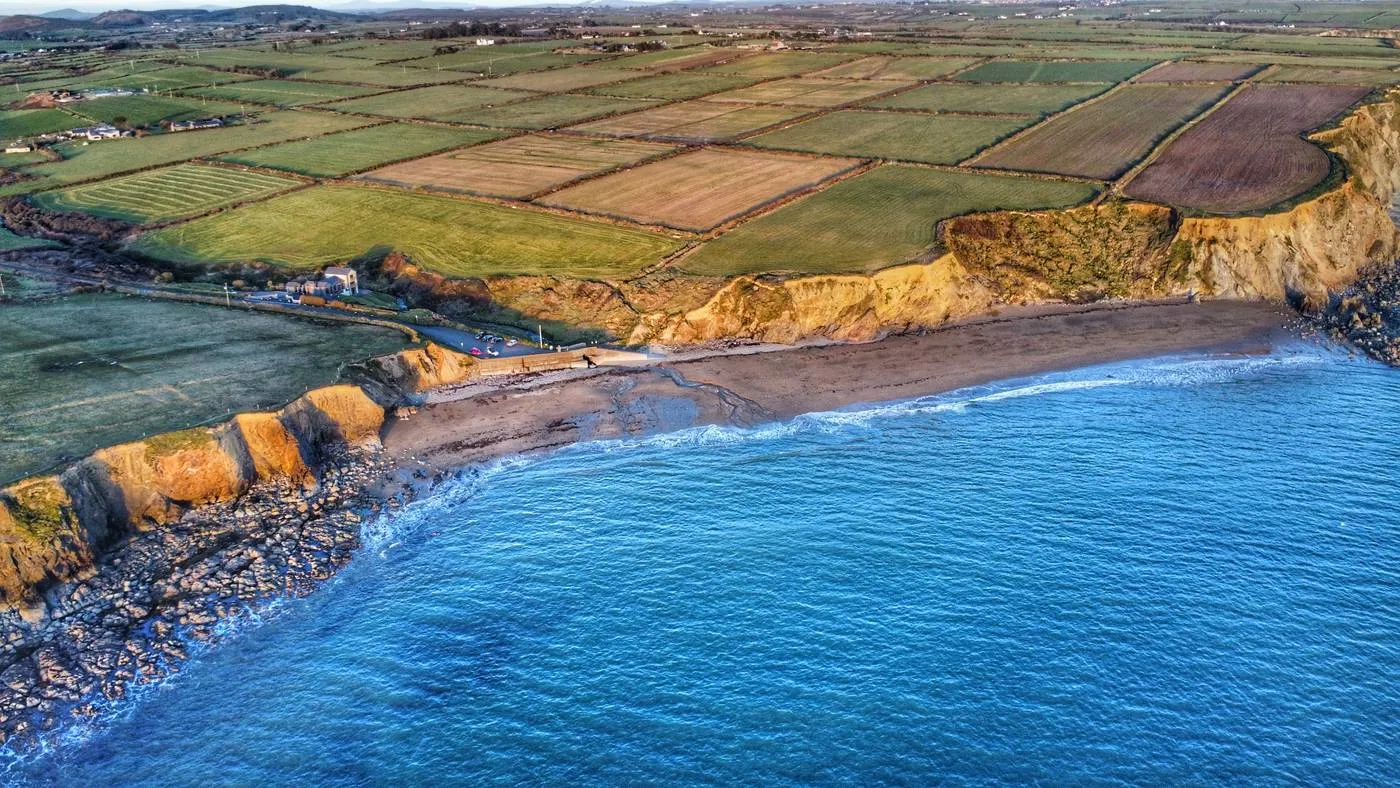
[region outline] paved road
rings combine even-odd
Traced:
[[[479,347],[484,354],[486,350],[486,344],[476,340],[474,334],[456,329],[442,327],[413,325],[412,327],[425,337],[460,352],[469,352],[472,347]],[[506,346],[502,343],[495,343],[494,348],[504,357],[528,355],[547,351],[522,343],[512,347]]]

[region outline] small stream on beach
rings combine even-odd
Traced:
[[[276,607],[260,622],[93,730],[72,730],[62,746],[11,767],[9,778],[72,785],[615,783],[1069,782],[1378,784],[1400,773],[1400,511],[1395,508],[1400,451],[1400,372],[1301,343],[1262,357],[1162,359],[1091,368],[907,403],[812,416],[749,430],[709,428],[626,442],[576,446],[551,457],[479,468],[371,529],[364,553],[315,595]]]

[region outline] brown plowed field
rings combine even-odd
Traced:
[[[977,160],[979,166],[1013,170],[1043,172],[1108,180],[1117,177],[1149,153],[1157,142],[1183,123],[1206,109],[1227,92],[1229,85],[1129,85],[1103,99],[1057,116]]]
[[[779,154],[717,149],[706,149],[614,174],[561,190],[543,201],[547,204],[695,231],[707,230],[799,189],[813,186],[856,165],[857,160],[792,156]]]
[[[1298,195],[1321,182],[1330,173],[1330,159],[1320,147],[1302,138],[1303,134],[1327,123],[1369,92],[1369,88],[1328,85],[1255,85],[1247,88],[1191,130],[1181,135],[1149,166],[1130,183],[1125,192],[1132,198],[1209,212],[1236,213],[1262,209]]]
[[[522,198],[568,182],[588,174],[604,171],[674,150],[671,145],[629,140],[598,140],[546,135],[528,135],[381,168],[361,175],[361,179],[409,187],[430,187],[444,190],[503,197]]]
[[[1178,62],[1164,65],[1140,75],[1134,81],[1141,83],[1180,82],[1200,82],[1233,81],[1245,79],[1263,68],[1262,65],[1243,63],[1191,62]]]

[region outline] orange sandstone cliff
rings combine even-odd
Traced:
[[[323,463],[348,447],[377,444],[387,408],[407,394],[467,378],[473,373],[471,358],[431,345],[372,362],[395,372],[368,385],[343,384],[314,389],[276,412],[243,414],[217,426],[193,428],[99,450],[59,474],[23,480],[0,491],[0,601],[32,607],[48,585],[80,576],[93,565],[101,551],[131,531],[158,528],[179,518],[193,506],[234,499],[259,482],[283,479],[312,485]]]

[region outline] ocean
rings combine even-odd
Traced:
[[[369,523],[363,553],[314,595],[247,616],[227,642],[46,751],[7,765],[10,780],[70,785],[757,784],[1380,784],[1400,775],[1400,429],[1400,372],[1301,342],[1261,357],[1177,357],[1090,368],[909,402],[812,415],[756,429],[704,428],[642,439],[577,446],[550,456],[471,469],[392,518]]]

